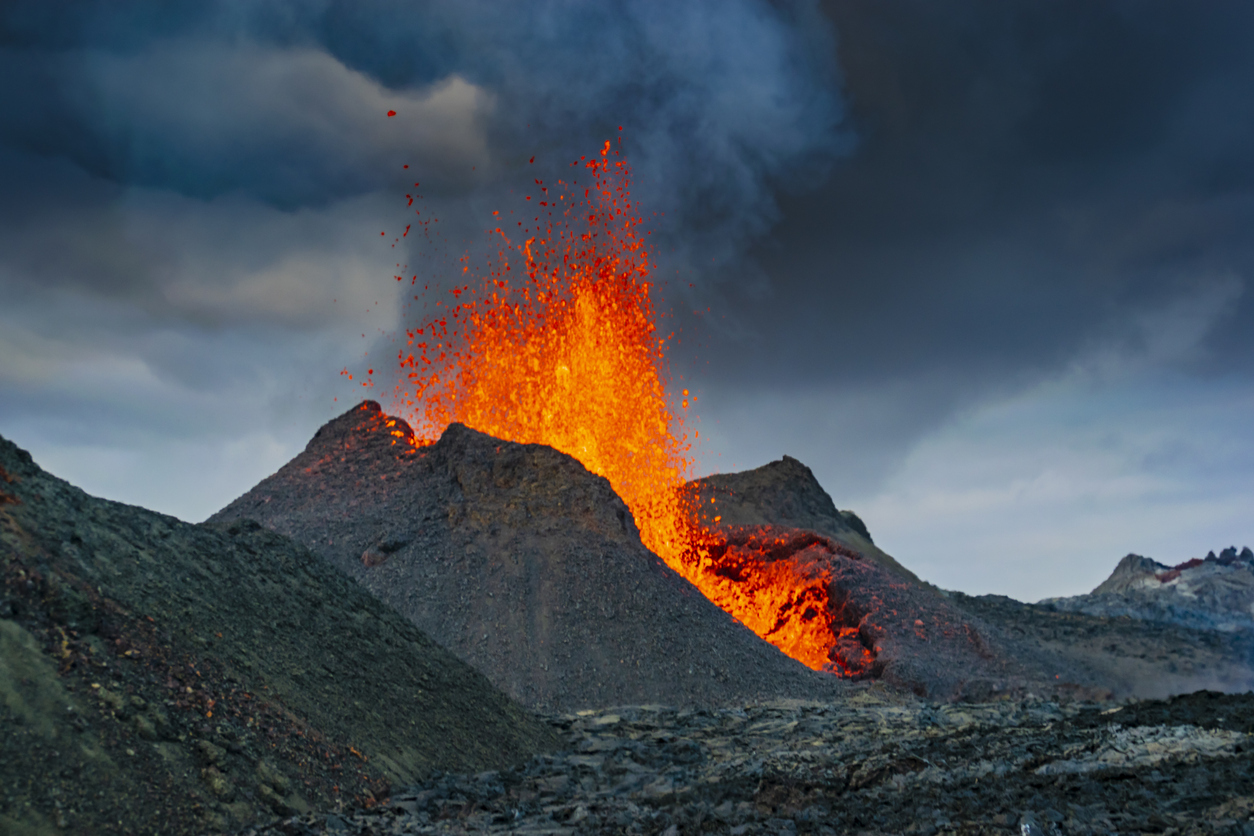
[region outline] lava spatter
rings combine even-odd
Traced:
[[[489,233],[499,245],[496,263],[479,279],[450,289],[451,299],[434,318],[407,332],[409,350],[398,357],[404,381],[397,399],[420,434],[430,441],[455,421],[508,441],[546,444],[574,456],[592,472],[607,478],[632,511],[646,545],[664,557],[677,558],[686,544],[688,513],[679,490],[691,465],[690,443],[667,396],[666,338],[658,333],[650,276],[654,270],[638,205],[630,197],[628,168],[607,140],[599,155],[579,163],[584,182],[559,180],[553,191],[537,178],[539,211],[532,226],[510,234],[498,226]]]
[[[683,489],[692,465],[692,443],[684,429],[684,415],[692,399],[686,389],[679,400],[668,397],[667,337],[660,333],[651,277],[655,271],[640,206],[630,196],[630,168],[608,140],[598,155],[572,163],[576,175],[551,187],[535,178],[538,194],[526,197],[527,206],[538,206],[530,225],[488,229],[497,257],[483,275],[471,279],[469,264],[462,267],[464,279],[435,304],[436,314],[406,332],[407,344],[398,354],[401,377],[395,405],[416,429],[415,444],[430,444],[454,421],[507,441],[546,444],[574,457],[592,472],[605,477],[631,510],[645,545],[722,608],[789,655],[812,668],[843,676],[862,675],[868,661],[839,648],[850,646],[849,626],[831,604],[829,574],[818,550],[778,561],[754,550],[766,544],[729,541],[699,524],[690,494]]]

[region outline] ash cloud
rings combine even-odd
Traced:
[[[1254,113],[1244,92],[1254,85],[1254,10],[1242,3],[1216,3],[1203,9],[1168,3],[1001,3],[977,0],[943,8],[914,0],[865,3],[832,0],[823,7],[835,24],[848,110],[847,126],[859,143],[807,192],[782,193],[780,223],[749,251],[758,279],[705,283],[699,303],[724,315],[688,325],[706,335],[688,370],[716,398],[729,398],[748,381],[770,381],[763,389],[831,391],[834,408],[897,387],[914,393],[902,416],[888,420],[901,431],[869,449],[867,469],[886,476],[918,440],[961,413],[1061,376],[1105,353],[1176,376],[1231,376],[1238,386],[1253,386],[1254,331],[1241,325],[1254,317],[1254,245],[1247,234],[1254,222]],[[818,430],[807,441],[822,447]]]
[[[481,236],[483,220],[535,177],[552,180],[622,127],[640,201],[666,216],[653,223],[662,294],[676,311],[673,368],[700,396],[702,471],[756,466],[787,453],[807,462],[840,506],[859,510],[879,542],[910,566],[965,566],[966,576],[921,575],[959,586],[1057,559],[1047,546],[1026,548],[1008,528],[963,551],[989,519],[1061,519],[1086,531],[1159,533],[1073,559],[1104,567],[1130,549],[1170,559],[1181,543],[1162,531],[1176,509],[1191,540],[1254,541],[1239,509],[1249,475],[1248,408],[1254,401],[1251,270],[1254,266],[1254,112],[1244,91],[1254,88],[1254,9],[1243,3],[961,1],[941,9],[923,0],[647,3],[225,2],[11,2],[0,10],[0,287],[0,419],[18,441],[84,487],[139,502],[140,462],[165,466],[164,485],[215,460],[245,462],[177,510],[191,518],[212,512],[304,445],[310,432],[362,391],[340,383],[338,369],[373,364],[405,301],[388,286],[395,264],[421,259],[411,237],[390,248],[406,187],[419,180],[453,260]],[[1198,410],[1212,458],[1170,455],[1199,434]],[[233,432],[264,455],[216,456]],[[1093,502],[1051,504],[1054,485]],[[1151,487],[1112,497],[1107,484]],[[103,482],[73,469],[89,459]],[[1020,562],[990,569],[1007,552]]]
[[[1254,251],[1247,233],[1254,220],[1254,116],[1244,92],[1254,83],[1254,56],[1247,48],[1254,26],[1254,8],[1223,2],[1201,9],[1168,3],[1000,3],[978,0],[943,9],[913,0],[868,4],[833,0],[824,7],[835,22],[856,152],[833,163],[830,175],[809,192],[783,195],[781,222],[752,252],[769,279],[769,291],[752,295],[733,285],[723,288],[733,308],[754,318],[736,337],[755,345],[725,365],[714,359],[711,374],[740,380],[747,359],[757,375],[849,383],[959,371],[979,389],[1058,371],[1095,344],[1116,340],[1134,348],[1139,338],[1137,320],[1220,293],[1231,297],[1192,363],[1204,371],[1248,369],[1254,338],[1238,324],[1254,312],[1254,295],[1247,292]]]
[[[1003,3],[975,0],[942,8],[914,0],[868,3],[834,0],[822,6],[835,25],[853,150],[804,192],[781,192],[779,223],[751,247],[746,267],[699,281],[693,306],[715,314],[687,321],[682,370],[701,395],[703,469],[755,467],[786,453],[806,461],[840,506],[857,509],[883,548],[941,586],[1034,599],[1046,588],[1067,595],[1105,574],[1125,551],[1183,557],[1199,542],[1249,537],[1250,456],[1248,406],[1254,399],[1254,240],[1254,113],[1244,92],[1254,86],[1254,10],[1241,3]]]
[[[753,0],[683,4],[407,3],[375,2],[209,3],[193,11],[154,3],[130,4],[124,12],[101,2],[78,2],[53,13],[37,3],[10,3],[0,13],[0,70],[10,82],[0,96],[0,169],[20,188],[0,202],[0,211],[33,236],[9,249],[16,281],[37,272],[100,294],[139,297],[176,272],[148,247],[132,245],[125,233],[100,238],[101,219],[118,227],[130,218],[126,203],[137,194],[175,195],[212,205],[228,199],[289,212],[327,213],[342,202],[389,194],[398,201],[416,179],[456,242],[474,239],[485,215],[513,189],[566,173],[567,163],[623,132],[637,177],[636,196],[668,219],[657,227],[668,268],[693,260],[725,262],[774,223],[776,185],[814,174],[842,152],[839,81],[832,29],[813,3],[782,8]],[[246,264],[254,253],[246,246],[236,256]],[[50,234],[66,245],[46,246]]]
[[[390,185],[386,166],[405,160],[456,194],[484,181],[465,176],[471,165],[521,170],[520,161],[537,153],[562,162],[594,149],[623,126],[633,143],[641,169],[674,204],[712,221],[762,227],[742,218],[771,211],[770,182],[830,154],[841,113],[830,27],[812,3],[783,9],[751,0],[681,4],[411,3],[375,1],[283,4],[209,4],[198,13],[174,13],[156,4],[134,4],[124,16],[106,4],[82,3],[74,14],[49,15],[33,4],[10,4],[0,31],[0,60],[13,84],[2,137],[23,150],[67,158],[98,177],[206,198],[237,191],[284,208],[318,204]],[[383,110],[396,109],[401,123],[381,124]]]
[[[534,177],[564,176],[570,159],[595,151],[622,126],[637,176],[636,196],[666,216],[671,235],[700,261],[736,251],[772,223],[775,186],[838,156],[841,104],[832,29],[813,2],[781,7],[752,0],[682,4],[337,2],[178,4],[81,0],[55,6],[19,0],[0,7],[0,143],[0,307],[5,355],[0,371],[0,418],[19,441],[85,487],[195,517],[213,511],[233,495],[222,488],[163,507],[142,485],[118,493],[119,483],[140,481],[138,463],[164,462],[149,482],[171,484],[181,468],[199,470],[231,432],[244,432],[268,462],[305,444],[305,434],[361,391],[341,385],[340,368],[375,363],[369,353],[400,315],[392,264],[418,256],[378,233],[404,223],[402,195],[418,179],[454,258],[475,239],[485,216]],[[240,490],[265,473],[244,470],[235,475]],[[183,445],[180,456],[153,454]]]

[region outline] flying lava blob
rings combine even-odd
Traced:
[[[589,471],[605,477],[631,510],[645,545],[722,608],[789,655],[811,667],[849,677],[859,671],[837,648],[851,628],[838,626],[830,599],[830,575],[812,560],[771,560],[762,549],[729,545],[726,536],[698,524],[693,497],[683,489],[692,464],[691,441],[682,427],[691,398],[685,389],[676,404],[668,396],[667,338],[659,333],[650,277],[654,270],[640,208],[630,197],[630,168],[607,140],[598,155],[572,163],[575,175],[550,187],[535,178],[535,194],[525,197],[531,222],[489,229],[496,255],[482,275],[472,277],[468,262],[462,269],[463,283],[447,289],[451,298],[435,302],[434,315],[405,332],[406,346],[397,353],[401,373],[395,404],[415,429],[414,444],[431,444],[450,423],[458,422],[506,441],[547,444],[578,459]]]

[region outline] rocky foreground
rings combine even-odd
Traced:
[[[1254,833],[1254,695],[1234,696],[1203,692],[1163,702],[1149,701],[1118,707],[1033,700],[941,705],[905,700],[873,686],[838,704],[778,702],[722,710],[677,710],[658,707],[625,707],[551,718],[566,736],[569,751],[535,758],[512,771],[438,776],[394,794],[386,804],[370,811],[297,817],[244,832],[250,836],[340,834],[526,833],[531,834],[633,834],[942,833]]]
[[[0,835],[41,836],[59,834],[192,834],[227,831],[295,812],[367,803],[436,770],[502,768],[560,744],[551,729],[341,573],[298,544],[249,522],[223,526],[190,525],[151,511],[97,499],[42,471],[26,452],[0,437]]]

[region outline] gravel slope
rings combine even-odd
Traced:
[[[293,541],[251,523],[222,526],[190,525],[150,511],[94,498],[39,469],[24,451],[0,438],[0,812],[0,833],[202,833],[308,809],[372,803],[394,784],[412,782],[434,770],[503,768],[557,744],[553,731],[344,575]]]
[[[874,544],[865,523],[852,511],[837,509],[830,495],[823,489],[807,466],[789,455],[779,460],[748,471],[715,474],[690,482],[689,486],[697,494],[700,520],[709,527],[755,526],[766,525],[804,529],[823,534],[857,552],[867,560],[899,577],[918,584],[919,578]]]

